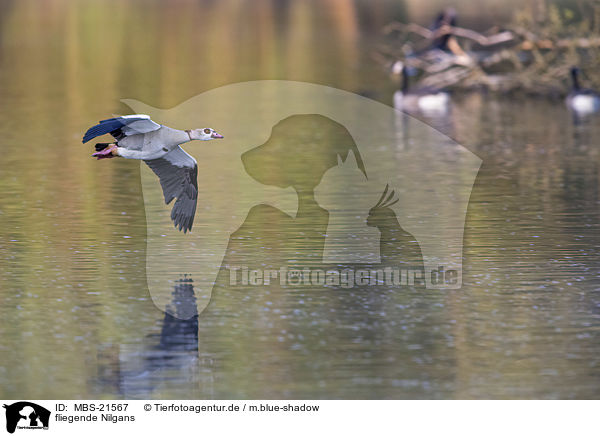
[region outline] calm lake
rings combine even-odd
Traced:
[[[435,290],[421,287],[332,289],[320,287],[231,287],[227,273],[221,270],[207,308],[189,319],[203,289],[194,288],[199,279],[183,274],[171,290],[173,312],[187,311],[187,320],[172,316],[153,303],[146,278],[146,217],[139,162],[122,159],[96,161],[90,157],[94,147],[80,144],[84,131],[98,120],[132,112],[120,99],[132,98],[158,108],[170,108],[212,88],[250,80],[281,79],[315,83],[346,90],[391,106],[396,85],[371,55],[381,41],[380,28],[392,19],[407,19],[416,14],[415,2],[322,1],[292,2],[211,1],[191,2],[20,0],[0,3],[0,394],[1,398],[376,399],[587,399],[600,397],[600,118],[596,116],[575,124],[562,99],[498,97],[482,94],[453,95],[450,115],[435,119],[419,118],[483,160],[471,193],[464,229],[461,289]],[[271,216],[251,222],[231,238],[226,263],[241,257],[247,264],[264,268],[276,258],[310,258],[315,242],[313,235]],[[204,203],[240,201],[228,188],[202,191],[202,172],[197,179]],[[289,170],[300,182],[311,176],[294,165]],[[308,211],[308,222],[319,223],[320,214]],[[271,168],[255,169],[267,178]],[[279,247],[282,234],[288,235],[284,248]],[[433,14],[439,4],[426,2]],[[197,215],[195,226],[202,226],[202,214]]]

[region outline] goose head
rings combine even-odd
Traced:
[[[190,130],[189,133],[190,139],[195,140],[201,140],[206,141],[214,139],[221,139],[225,137],[217,133],[214,129],[210,128],[202,128],[198,129]]]

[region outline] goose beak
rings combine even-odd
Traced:
[[[212,139],[222,139],[225,137],[215,132],[213,132],[211,136]]]

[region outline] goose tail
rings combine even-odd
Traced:
[[[95,145],[95,149],[97,152],[100,151],[104,150],[107,147],[113,143],[98,143]]]

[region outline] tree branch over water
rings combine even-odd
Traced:
[[[600,67],[600,36],[592,30],[597,26],[593,18],[600,15],[600,5],[593,5],[594,13],[582,13],[579,22],[569,21],[564,16],[570,16],[553,5],[549,5],[544,15],[533,16],[526,8],[516,11],[513,23],[503,29],[497,26],[482,33],[468,28],[442,24],[438,29],[430,29],[415,23],[391,22],[382,29],[388,40],[372,57],[389,69],[395,76],[402,70],[397,65],[406,65],[418,71],[419,82],[416,86],[433,86],[457,89],[483,89],[500,92],[523,91],[534,94],[557,95],[565,94],[569,90],[568,79],[570,66],[577,65],[584,69],[594,70]],[[596,75],[587,78],[589,86],[600,86],[600,78]]]

